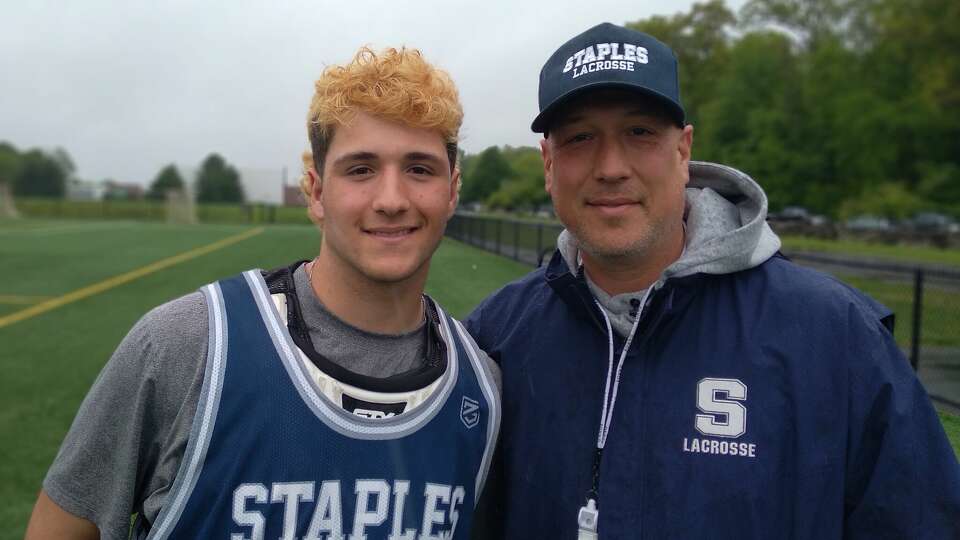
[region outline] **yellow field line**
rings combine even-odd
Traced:
[[[117,229],[128,228],[133,225],[128,222],[113,222],[111,223],[84,223],[46,227],[33,227],[4,230],[0,230],[0,235],[24,235],[41,236],[49,234],[78,232],[83,233],[107,229]]]
[[[25,305],[34,304],[41,301],[49,299],[49,296],[36,296],[14,295],[0,295],[0,304],[23,304]]]
[[[103,292],[110,289],[186,261],[218,250],[262,233],[265,228],[259,227],[155,262],[134,270],[73,291],[22,310],[0,318],[0,328],[2,328],[77,301]]]

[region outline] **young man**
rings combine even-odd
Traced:
[[[765,222],[767,200],[760,186],[741,172],[718,164],[690,162],[693,128],[685,123],[679,96],[676,60],[671,50],[650,36],[604,23],[566,42],[546,63],[540,75],[540,113],[531,127],[541,133],[546,186],[565,229],[549,264],[494,294],[472,313],[466,324],[480,346],[501,364],[504,396],[503,450],[505,538],[731,538],[960,538],[960,469],[927,396],[891,337],[892,313],[855,290],[827,276],[790,263],[778,253],[780,242]]]
[[[483,487],[499,425],[498,372],[458,323],[423,293],[430,259],[455,208],[458,194],[457,139],[463,113],[452,81],[413,50],[361,51],[349,65],[329,67],[317,82],[307,124],[312,151],[305,156],[304,188],[311,218],[324,230],[318,257],[270,272],[250,271],[164,305],[147,314],[128,334],[90,391],[46,479],[28,529],[27,538],[127,538],[131,513],[139,515],[132,529],[134,538],[328,539],[468,538],[476,500]]]

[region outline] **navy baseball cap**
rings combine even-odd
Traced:
[[[677,58],[669,47],[647,34],[608,23],[602,23],[567,41],[547,61],[540,72],[539,95],[540,112],[531,125],[533,132],[544,133],[551,117],[564,103],[590,90],[606,88],[618,88],[637,92],[659,101],[681,127],[685,122],[685,114],[680,98]]]

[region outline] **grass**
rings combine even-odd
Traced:
[[[950,440],[956,454],[960,459],[960,416],[944,412],[945,411],[939,411],[939,415],[945,431]]]
[[[960,347],[960,334],[957,330],[960,326],[960,289],[955,288],[951,289],[929,284],[924,289],[921,343],[925,346],[946,347]],[[889,308],[896,314],[895,337],[901,347],[910,347],[913,318],[913,282],[896,282],[870,278],[849,274],[838,274],[838,278],[866,293]]]
[[[0,464],[0,540],[21,538],[39,486],[83,397],[109,355],[132,324],[151,307],[194,290],[205,283],[254,267],[270,268],[315,255],[319,240],[312,226],[268,226],[264,232],[212,254],[201,256],[0,329]],[[171,256],[252,229],[241,225],[211,225],[193,226],[135,222],[0,220],[0,318],[27,307],[24,302],[41,302]],[[426,290],[456,316],[461,317],[493,290],[528,271],[529,267],[469,247],[454,241],[444,240],[434,258]],[[941,418],[955,448],[960,455],[960,417],[942,413]],[[900,292],[890,291],[892,301]]]
[[[44,475],[84,395],[112,351],[131,325],[151,307],[189,292],[210,281],[253,267],[270,268],[315,255],[319,236],[311,226],[272,226],[252,238],[37,316],[0,328],[0,412],[0,500],[0,540],[20,538]],[[0,221],[0,303],[0,318],[28,306],[8,301],[13,297],[34,297],[39,300],[58,296],[179,253],[246,231],[252,227],[229,225],[177,226],[155,223],[116,222]],[[464,317],[481,299],[506,282],[527,272],[530,268],[446,239],[436,254],[426,290],[455,316]]]
[[[785,251],[806,251],[834,253],[844,255],[862,256],[904,263],[926,263],[960,267],[960,250],[952,249],[943,249],[929,246],[915,245],[893,245],[852,240],[831,240],[794,236],[782,236],[783,247]]]
[[[813,238],[782,236],[784,250],[823,252],[867,257],[894,262],[914,264],[931,264],[960,267],[960,250],[941,249],[927,246],[910,246],[890,245],[850,240],[833,241]],[[928,280],[924,288],[921,344],[925,346],[944,347],[960,347],[960,288],[947,286]],[[866,277],[852,273],[838,273],[837,277],[859,289],[885,305],[896,313],[896,338],[899,345],[905,348],[910,346],[913,320],[913,284],[912,280],[895,281]]]

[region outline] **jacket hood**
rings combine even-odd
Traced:
[[[766,222],[768,200],[761,187],[746,174],[733,168],[713,163],[690,161],[690,180],[685,194],[686,200],[684,221],[686,234],[683,254],[664,271],[660,281],[699,273],[714,274],[726,274],[758,266],[776,253],[781,247],[781,241]],[[572,274],[577,275],[579,266],[579,251],[576,239],[569,231],[563,230],[558,238],[558,248]]]

